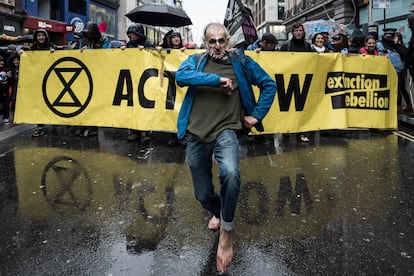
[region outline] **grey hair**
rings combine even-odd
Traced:
[[[207,37],[207,35],[208,31],[213,30],[215,31],[224,30],[224,35],[227,42],[229,41],[230,37],[230,35],[227,29],[223,24],[219,23],[210,23],[205,27],[203,35],[203,40],[206,45],[208,44]]]

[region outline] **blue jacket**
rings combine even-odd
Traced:
[[[259,48],[260,48],[259,42],[262,40],[258,39],[256,41],[249,45],[246,49],[247,50],[255,50]]]
[[[269,110],[273,102],[276,92],[276,82],[261,68],[259,64],[249,57],[244,55],[241,49],[229,53],[239,87],[242,106],[245,109],[246,115],[254,116],[260,122],[254,126],[259,131],[264,131],[261,121],[265,116]],[[214,73],[204,73],[203,70],[206,64],[208,57],[207,53],[201,54],[194,54],[188,57],[179,67],[176,73],[176,81],[179,86],[189,86],[181,107],[179,112],[177,124],[178,132],[178,138],[182,139],[186,132],[189,118],[196,90],[196,86],[210,86],[219,87],[221,76]],[[251,85],[255,85],[259,87],[260,91],[260,95],[258,101],[255,100],[253,90]]]

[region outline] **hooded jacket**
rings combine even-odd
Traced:
[[[110,48],[110,42],[107,38],[103,38],[99,30],[99,28],[97,24],[93,22],[88,22],[82,31],[81,40],[79,44],[80,49],[85,46],[90,49]]]
[[[45,50],[56,49],[56,46],[52,43],[49,41],[49,37],[47,31],[43,29],[38,29],[34,31],[33,36],[34,42],[33,40],[33,45],[31,46],[31,50]],[[44,34],[46,38],[44,43],[40,43],[37,39],[37,35],[40,33],[42,33]]]
[[[133,40],[129,40],[126,45],[127,48],[135,48],[141,46],[143,46],[147,48],[151,48],[155,46],[149,41],[148,41],[146,36],[144,30],[143,26],[140,24],[134,24],[130,26],[129,26],[127,30],[127,35],[131,33],[135,34],[138,38],[139,39]]]
[[[170,47],[173,48],[179,48],[177,49],[184,47],[183,44],[182,38],[180,33],[178,32],[171,32],[168,38]],[[174,46],[172,40],[174,36],[178,36],[180,39],[180,44],[178,46]]]
[[[276,91],[276,84],[264,70],[252,59],[244,54],[240,48],[229,54],[233,68],[239,87],[241,102],[246,114],[254,117],[260,121],[254,126],[259,132],[264,130],[261,121],[268,112],[273,102]],[[193,102],[195,95],[197,86],[212,86],[219,87],[221,76],[214,73],[207,73],[203,71],[209,57],[207,52],[200,54],[194,54],[188,57],[179,67],[176,73],[176,82],[180,87],[189,86],[181,107],[179,112],[177,124],[178,132],[178,138],[182,139],[186,132]],[[260,91],[260,95],[257,104],[255,100],[253,90],[251,85],[255,85],[259,87]]]

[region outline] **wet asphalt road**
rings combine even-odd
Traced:
[[[166,147],[170,135],[154,133],[149,143],[126,142],[127,130],[101,128],[98,137],[74,137],[68,127],[49,127],[45,136],[32,139],[29,131],[0,143],[0,275],[215,275],[215,252],[218,236],[207,229],[208,216],[194,199],[190,175],[185,163],[183,147]],[[241,163],[242,185],[234,236],[235,257],[227,275],[414,275],[414,144],[404,132],[363,131],[330,131],[313,133],[311,143],[301,144],[293,136],[276,135],[269,140],[241,140],[242,159]]]

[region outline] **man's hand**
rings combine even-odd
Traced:
[[[231,95],[232,90],[233,88],[232,84],[232,80],[228,78],[222,77],[220,79],[220,87],[224,89],[226,94]]]
[[[249,128],[250,129],[256,124],[258,123],[258,119],[254,118],[256,117],[250,116],[244,116],[244,123],[245,127]]]

